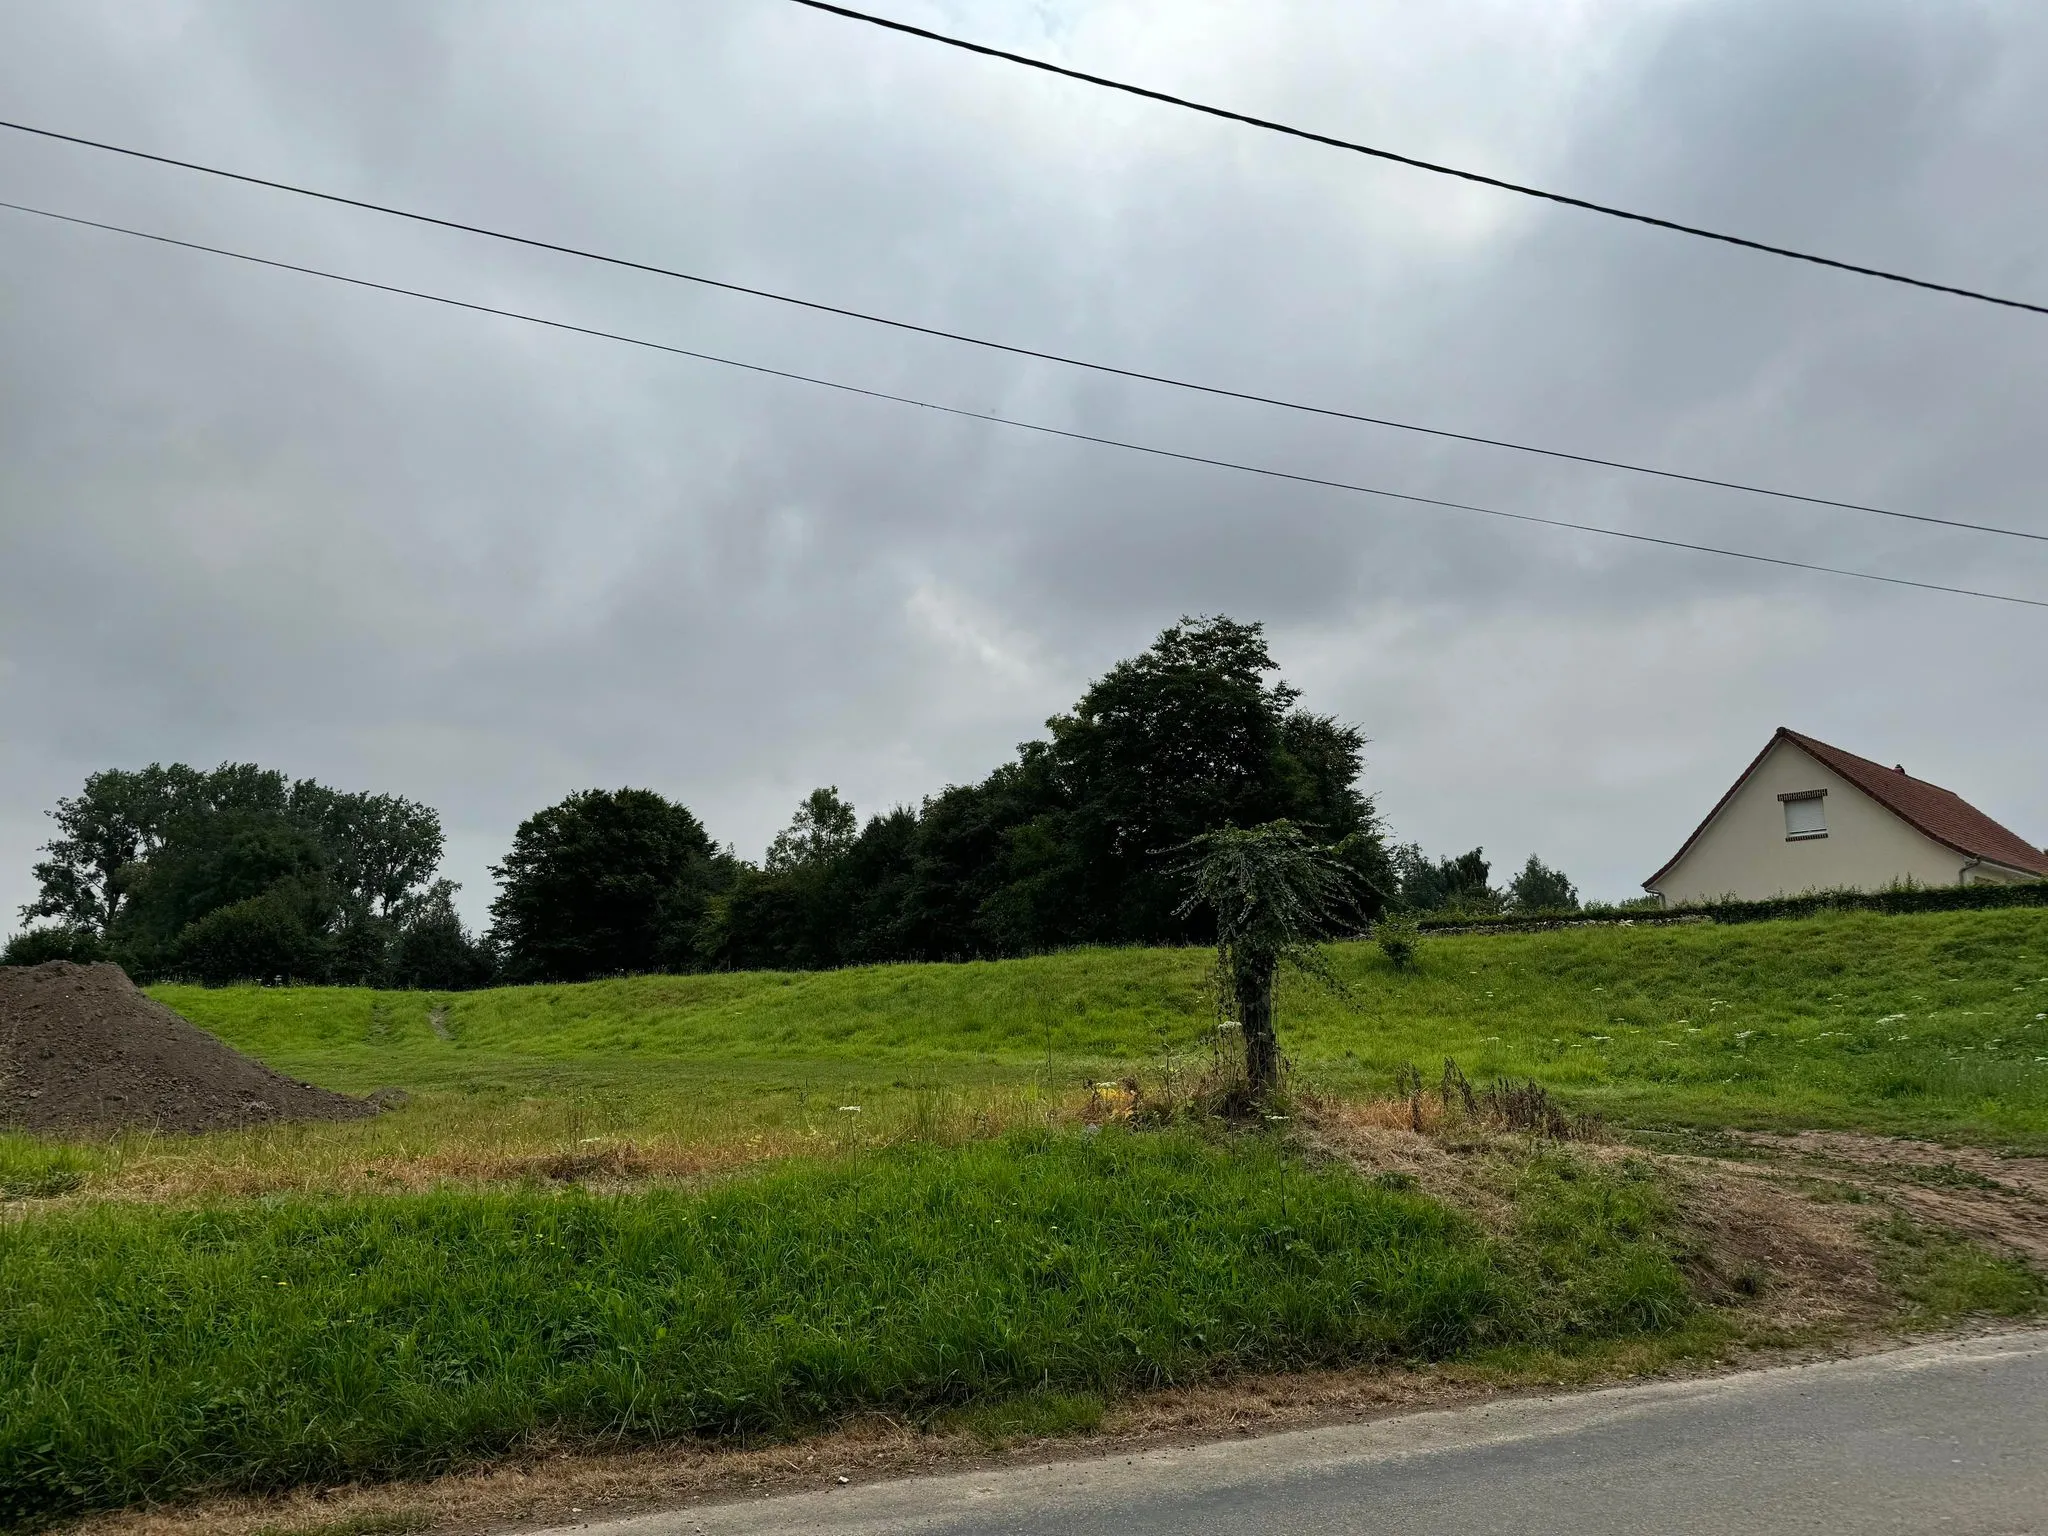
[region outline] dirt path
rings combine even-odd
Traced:
[[[1787,1136],[1730,1132],[1729,1139],[1762,1155],[1761,1167],[1777,1175],[1835,1181],[1881,1199],[1926,1222],[1969,1235],[1992,1246],[2019,1254],[2038,1267],[2048,1267],[2048,1158],[2008,1156],[1980,1149],[1948,1147],[1906,1139],[1830,1131],[1810,1131]]]

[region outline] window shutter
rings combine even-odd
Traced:
[[[1824,791],[1783,796],[1787,839],[1822,837],[1827,836]]]

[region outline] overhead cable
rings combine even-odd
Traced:
[[[448,307],[701,361],[753,373],[1061,439],[1254,476],[1444,510],[1455,511],[1777,567],[2022,606],[2048,608],[2048,600],[1909,579],[1448,500],[1150,445],[954,406],[750,362],[616,332],[367,279],[2,200],[1,209]]]
[[[1201,394],[1438,438],[1786,501],[2006,537],[2048,542],[2048,534],[1894,509],[1651,466],[1367,414],[1130,368],[960,332],[398,207],[1,119],[0,128],[449,230],[786,305],[987,350]]]
[[[821,0],[793,0],[797,5],[958,49],[1214,117],[1392,163],[1586,211],[1788,259],[1948,295],[2039,314],[2048,314],[2048,306],[1921,278],[1731,234],[1565,194],[1352,141],[1076,69]]]

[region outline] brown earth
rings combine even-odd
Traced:
[[[1684,1263],[1702,1300],[1740,1309],[1751,1329],[1787,1337],[1877,1327],[1892,1308],[1867,1231],[1872,1210],[1833,1199],[1807,1197],[1784,1173],[1767,1163],[1650,1153],[1638,1146],[1612,1141],[1574,1142],[1577,1154],[1601,1160],[1644,1159],[1657,1165],[1671,1182],[1689,1239]],[[1306,1115],[1303,1133],[1309,1146],[1370,1175],[1403,1174],[1425,1190],[1498,1231],[1513,1222],[1510,1191],[1533,1145],[1526,1136],[1504,1135],[1479,1123],[1450,1123],[1423,1099],[1425,1131],[1408,1129],[1408,1101],[1327,1104]]]
[[[31,967],[0,967],[0,1125],[45,1133],[146,1127],[173,1133],[196,1133],[285,1120],[343,1120],[375,1114],[376,1105],[288,1078],[235,1051],[135,989],[119,965],[54,961]]]
[[[1903,1138],[1834,1131],[1808,1131],[1786,1135],[1733,1131],[1724,1133],[1730,1141],[1759,1155],[1767,1166],[1795,1176],[1836,1182],[1875,1196],[1929,1224],[1963,1234],[2023,1258],[2038,1268],[2048,1268],[2048,1158],[2004,1154],[1986,1149],[1942,1146]]]

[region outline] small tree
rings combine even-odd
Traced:
[[[1580,904],[1576,886],[1560,871],[1546,865],[1533,853],[1523,869],[1510,884],[1508,890],[1509,903],[1513,910],[1524,913],[1577,910]]]
[[[1244,1037],[1249,1085],[1255,1094],[1269,1093],[1278,1082],[1279,1055],[1274,1005],[1275,981],[1283,962],[1328,985],[1336,985],[1321,943],[1339,932],[1356,909],[1354,878],[1346,865],[1284,818],[1250,829],[1226,828],[1206,833],[1181,846],[1190,856],[1180,867],[1190,886],[1179,912],[1182,917],[1207,907],[1215,916],[1219,983],[1235,1006]]]
[[[801,803],[789,827],[775,835],[766,855],[765,868],[771,875],[826,865],[848,852],[857,840],[859,827],[855,808],[840,796],[836,785],[816,789]]]

